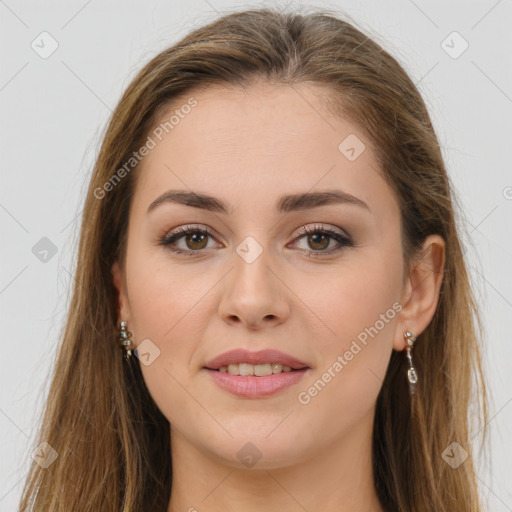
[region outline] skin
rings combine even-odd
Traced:
[[[119,296],[120,320],[126,320],[136,346],[148,338],[161,352],[149,365],[140,365],[151,395],[171,425],[173,485],[168,511],[291,511],[381,512],[372,480],[371,435],[376,401],[392,351],[405,349],[404,329],[419,335],[432,319],[437,304],[444,262],[444,241],[436,234],[425,240],[423,256],[406,275],[401,243],[399,204],[383,178],[370,142],[357,126],[329,114],[322,105],[322,87],[302,84],[291,87],[259,83],[245,90],[216,86],[193,95],[199,103],[142,161],[130,211],[125,268],[116,262],[111,270]],[[270,397],[254,399],[236,397],[218,387],[203,367],[208,360],[237,346],[251,350],[275,348],[302,360],[311,368],[299,383]],[[333,204],[276,215],[273,204],[283,195],[339,188],[367,203],[368,209],[352,204]],[[316,396],[306,404],[298,402],[298,393],[309,389],[351,346],[361,332],[371,326],[397,302],[402,309],[380,329]],[[232,214],[212,213],[186,205],[165,203],[147,213],[149,204],[170,188],[209,194],[233,205]],[[214,234],[206,240],[184,236],[174,244],[195,254],[177,255],[157,242],[177,227],[192,224],[210,227]],[[296,233],[304,225],[348,232],[354,243],[326,256],[319,253],[341,246],[334,238],[316,239]],[[338,150],[339,143],[353,133],[367,146],[357,159],[351,162]],[[260,245],[263,253],[249,264],[235,250],[248,235]],[[254,466],[248,468],[236,455],[250,441],[262,456]],[[172,109],[187,102],[189,92]],[[309,258],[307,250],[320,254]]]

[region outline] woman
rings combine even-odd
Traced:
[[[480,511],[467,418],[474,376],[483,406],[480,419],[487,420],[476,325],[478,320],[456,227],[450,187],[436,135],[417,89],[396,60],[360,31],[331,13],[289,14],[263,9],[229,14],[193,32],[149,62],[129,85],[111,119],[88,188],[78,254],[76,283],[40,435],[38,450],[22,499],[20,511],[86,511],[277,510],[403,512]]]

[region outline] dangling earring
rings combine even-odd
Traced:
[[[407,343],[406,352],[406,356],[408,360],[409,366],[407,373],[409,384],[410,395],[412,396],[415,392],[416,385],[418,378],[416,370],[413,364],[412,357],[411,353],[414,346],[416,340],[416,336],[409,331],[404,331],[404,337]]]
[[[132,354],[132,346],[131,337],[132,333],[127,331],[127,321],[121,321],[120,325],[120,329],[119,340],[120,338],[122,348],[124,348],[124,356],[125,360],[129,360]]]

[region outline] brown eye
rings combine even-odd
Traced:
[[[167,248],[174,253],[195,255],[192,253],[196,253],[199,255],[203,250],[207,248],[209,238],[213,238],[213,234],[205,228],[200,228],[192,226],[185,226],[177,229],[169,235],[160,240],[160,244]],[[177,243],[184,239],[180,247]]]
[[[203,233],[197,232],[198,233],[188,234],[184,237],[187,248],[194,250],[202,249],[206,247],[209,235]]]
[[[348,247],[352,247],[354,244],[349,235],[344,232],[338,231],[318,225],[306,226],[300,229],[298,233],[301,235],[295,240],[300,241],[302,238],[306,240],[307,247],[303,248],[303,251],[309,256],[316,257],[327,256],[338,252]],[[329,247],[332,241],[334,242],[334,247]]]
[[[329,245],[330,240],[331,236],[324,234],[312,234],[307,237],[309,246],[313,249],[318,250],[325,250]]]

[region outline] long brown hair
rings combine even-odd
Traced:
[[[474,399],[485,431],[487,410],[479,343],[481,331],[478,313],[469,282],[454,213],[454,200],[438,142],[425,105],[415,85],[395,59],[365,34],[330,11],[280,13],[269,8],[230,13],[194,31],[152,59],[131,82],[110,119],[85,198],[74,288],[37,444],[47,442],[59,455],[46,469],[36,462],[31,465],[20,505],[20,512],[94,511],[105,512],[166,511],[171,492],[170,425],[151,398],[137,362],[126,364],[121,357],[118,334],[115,290],[110,269],[115,259],[124,260],[128,214],[137,171],[136,167],[106,191],[105,185],[142,145],[161,114],[179,97],[211,84],[245,87],[262,78],[271,83],[292,85],[306,82],[327,87],[331,111],[357,124],[374,144],[383,174],[393,189],[400,204],[405,263],[409,263],[427,235],[438,234],[446,241],[445,269],[438,306],[433,319],[416,343],[414,358],[420,379],[412,408],[407,389],[403,354],[394,351],[376,406],[373,443],[373,470],[377,494],[386,512],[424,512],[481,511],[473,463],[468,410]],[[459,467],[452,468],[441,454],[454,441],[470,455]]]

